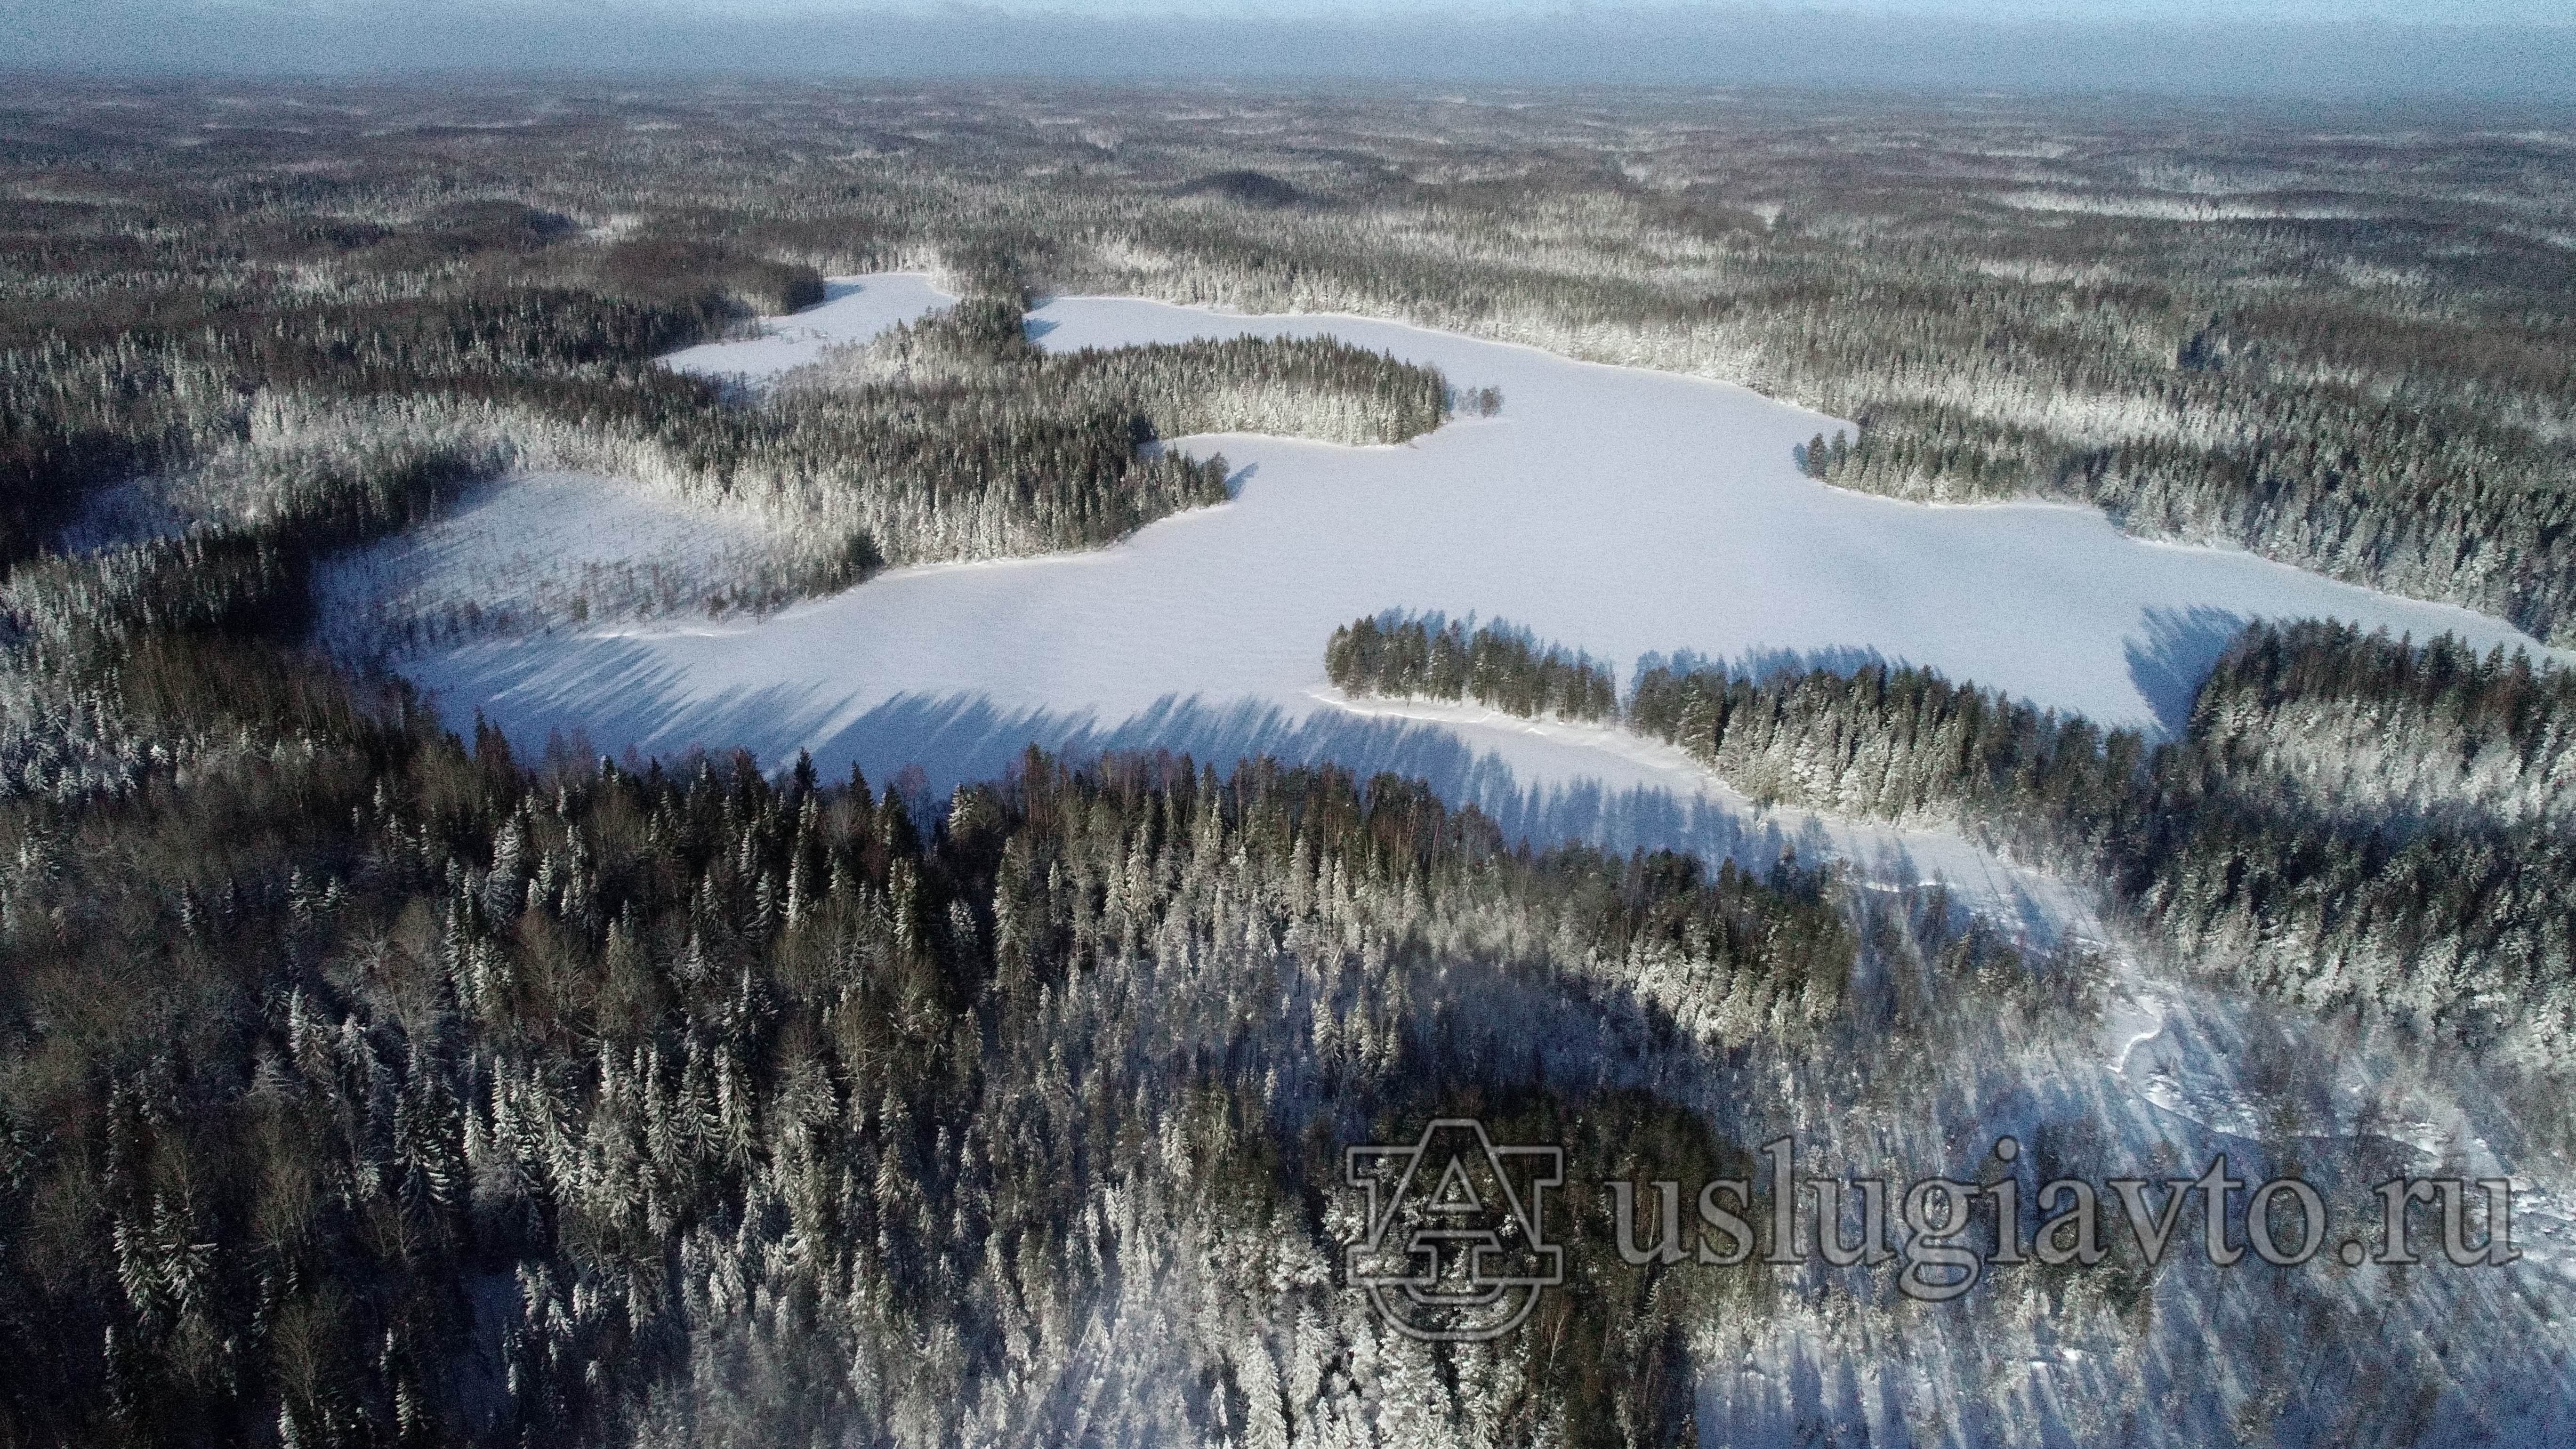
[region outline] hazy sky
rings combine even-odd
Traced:
[[[1837,4],[1774,3],[1752,8],[1705,3],[1671,7],[1711,12],[1737,8],[1998,21],[2086,21],[2295,19],[2313,21],[2473,24],[2567,24],[2576,11],[2566,0],[2267,0],[1852,0]],[[1023,13],[1058,12],[1105,16],[1184,15],[1259,17],[1300,16],[1376,16],[1394,12],[1473,12],[1527,16],[1607,14],[1655,7],[1584,0],[1486,0],[1473,6],[1442,5],[1433,0],[1390,0],[1377,4],[1352,4],[1345,0],[1074,0],[1055,4],[1007,0],[981,8]],[[716,0],[748,10],[849,10],[867,7],[781,0]],[[924,12],[965,7],[918,4],[902,7]]]
[[[562,17],[610,14],[732,16],[903,14],[926,16],[990,13],[1124,19],[1170,16],[1271,20],[1286,18],[1369,19],[1404,14],[1594,17],[1659,10],[1723,13],[1733,10],[1940,18],[1992,22],[2279,21],[2469,25],[2571,24],[2576,12],[2565,0],[1847,0],[1843,3],[1732,5],[1705,0],[1658,5],[1599,0],[1480,0],[1473,4],[1425,0],[1112,0],[984,0],[980,3],[916,0],[869,3],[865,0],[531,0],[494,4],[423,0],[400,9],[433,13],[514,12]],[[141,8],[173,16],[215,12],[312,17],[398,8],[371,0],[163,0]],[[48,9],[79,11],[89,7],[56,0]]]
[[[1857,0],[1829,5],[1682,0],[1393,0],[1365,6],[1330,0],[1006,0],[993,4],[864,3],[857,0],[89,0],[0,0],[0,67],[289,74],[526,69],[888,76],[1005,75],[1637,82],[2363,96],[2445,94],[2576,102],[2576,11],[2567,0]]]

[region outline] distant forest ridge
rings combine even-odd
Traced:
[[[510,88],[319,87],[312,96],[52,80],[30,86],[3,158],[17,189],[0,216],[17,284],[0,296],[0,544],[20,553],[92,483],[200,455],[239,423],[219,398],[246,382],[420,395],[406,371],[446,398],[644,436],[690,478],[801,490],[812,440],[848,423],[803,416],[788,431],[694,417],[689,382],[635,371],[652,352],[812,296],[813,273],[937,265],[996,297],[1031,285],[1274,311],[1353,311],[1748,384],[1860,424],[1823,471],[1834,484],[1932,501],[2040,494],[2088,502],[2144,535],[2231,543],[2342,579],[2491,613],[2553,643],[2576,641],[2576,356],[2565,303],[2576,291],[2576,151],[2547,117],[2436,110],[2322,139],[2250,105],[2213,130],[2195,107],[2137,99],[2109,129],[2086,104],[1990,99],[1928,115],[1905,101],[1639,93],[1626,99],[1126,94],[1028,84],[961,89],[932,108],[903,88],[807,87],[747,99],[715,86],[628,100]],[[828,575],[858,532],[885,558],[973,556],[1121,526],[1114,498],[1005,498],[929,523],[916,488],[827,490],[840,514],[798,568]],[[276,317],[268,332],[232,335],[250,309]]]

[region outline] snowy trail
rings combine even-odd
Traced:
[[[606,750],[748,746],[773,763],[806,748],[830,772],[858,763],[877,780],[918,764],[930,789],[999,772],[1030,742],[1073,748],[1167,746],[1223,762],[1253,751],[1421,776],[1539,839],[1584,836],[1616,847],[1668,845],[1757,859],[1784,846],[1869,857],[1900,879],[1939,874],[1992,908],[2033,921],[2060,913],[2047,888],[1944,836],[1842,828],[1792,814],[1756,815],[1698,773],[1590,741],[1459,719],[1359,717],[1320,698],[1322,647],[1334,626],[1391,607],[1504,617],[1624,668],[1648,650],[1696,649],[1724,659],[1914,662],[2117,725],[2176,721],[2217,649],[2252,617],[2322,615],[2538,648],[2507,625],[2451,607],[2405,601],[2234,552],[2141,543],[2088,510],[2043,504],[1936,509],[1829,489],[1794,472],[1789,448],[1834,421],[1735,387],[1366,319],[1334,316],[1250,317],[1129,299],[1060,298],[1033,314],[1031,330],[1050,349],[1232,335],[1332,335],[1442,367],[1456,386],[1502,388],[1501,415],[1455,422],[1409,445],[1354,448],[1243,434],[1182,440],[1192,452],[1222,450],[1238,469],[1234,502],[1159,522],[1109,550],[1035,560],[906,569],[763,620],[489,639],[405,662],[454,722],[483,713],[531,746],[557,731]],[[691,348],[674,365],[756,379],[946,300],[917,275],[840,280],[832,301],[780,324],[794,334]]]
[[[2028,1148],[2055,1130],[2070,1175],[2188,1176],[2222,1152],[2243,1182],[2295,1174],[2317,1189],[2329,1220],[2316,1259],[2286,1271],[2249,1258],[2222,1270],[2185,1241],[2156,1280],[2152,1311],[2109,1318],[2075,1293],[2048,1302],[2024,1269],[1996,1268],[1978,1294],[1936,1313],[1794,1295],[1773,1315],[1713,1326],[1703,1343],[1698,1417],[1704,1443],[1783,1446],[1828,1442],[1818,1425],[1832,1424],[1842,1443],[1967,1446],[2275,1442],[2244,1434],[2230,1407],[2261,1402],[2267,1381],[2349,1371],[2364,1405],[2413,1395],[2423,1444],[2558,1444],[2576,1432],[2576,1399],[2565,1305],[2576,1297],[2576,1188],[2562,1155],[2530,1141],[2492,1081],[2463,1063],[2430,1077],[2407,1055],[2275,1007],[2120,959],[2097,1031],[2062,1022],[2023,1041],[1966,1031],[1942,1044],[1939,1083],[1882,1112],[1821,1108],[1795,1122],[1801,1152],[1828,1171],[1920,1175],[1935,1168],[1972,1181],[2003,1174],[1986,1147],[2006,1133]],[[2409,1238],[2428,1267],[2339,1266],[2342,1242],[2377,1247],[2382,1223],[2375,1182],[2397,1173],[2510,1177],[2512,1243],[2522,1256],[2510,1265],[2460,1268],[2439,1261],[2430,1214],[2419,1214]],[[2277,1443],[2346,1443],[2331,1424],[2283,1431]],[[2289,1273],[2308,1295],[2295,1320],[2284,1306]],[[2251,1359],[2213,1349],[2249,1341],[2266,1345]],[[1720,1125],[1733,1104],[1720,1098],[1699,1104]],[[1794,1101],[1833,1100],[1829,1081]],[[2105,1221],[2112,1242],[2129,1230]]]

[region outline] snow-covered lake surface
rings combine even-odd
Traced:
[[[743,340],[702,344],[667,355],[663,362],[677,370],[710,377],[737,376],[755,382],[816,360],[828,346],[865,339],[956,300],[918,273],[892,273],[860,278],[832,278],[825,302],[790,316],[764,319],[761,336]]]
[[[428,637],[485,633],[520,622],[565,617],[570,598],[580,596],[585,616],[604,618],[658,603],[704,600],[710,581],[732,577],[725,565],[736,555],[757,555],[765,541],[758,526],[609,479],[573,472],[527,472],[474,489],[452,512],[381,546],[350,552],[318,571],[315,583],[321,639],[338,653],[363,656],[376,647],[399,647],[393,632],[410,625]]]
[[[1334,626],[1391,607],[1505,618],[1627,668],[1648,651],[1692,650],[1721,659],[1916,662],[2111,724],[2173,724],[2225,639],[2254,617],[2331,616],[2404,631],[2539,648],[2499,620],[2340,584],[2238,552],[2141,543],[2086,509],[2041,504],[1934,508],[1832,490],[1795,472],[1789,449],[1835,421],[1730,385],[1570,360],[1521,347],[1348,316],[1254,317],[1127,299],[1060,298],[1033,314],[1032,330],[1049,349],[1238,335],[1331,335],[1441,367],[1456,386],[1501,388],[1504,408],[1401,446],[1354,448],[1252,435],[1183,440],[1191,452],[1222,451],[1237,470],[1234,502],[1156,523],[1113,549],[1038,560],[906,569],[758,622],[593,630],[483,641],[405,662],[453,722],[480,712],[532,748],[556,732],[608,751],[748,747],[774,765],[807,748],[827,771],[857,763],[878,781],[914,765],[929,790],[1001,773],[1029,742],[1076,748],[1166,746],[1225,763],[1252,751],[1418,775],[1531,835],[1764,856],[1788,842],[1875,859],[1895,874],[1942,874],[1992,900],[2048,891],[1946,836],[1825,823],[1788,811],[1759,817],[1676,755],[1610,731],[1533,725],[1469,711],[1345,707],[1324,686],[1321,652]],[[778,323],[778,336],[688,349],[673,365],[757,380],[948,300],[917,275],[841,279],[826,304]]]

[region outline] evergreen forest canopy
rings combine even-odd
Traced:
[[[1327,678],[1336,687],[1354,695],[1410,696],[1452,703],[1466,699],[1525,718],[1550,716],[1595,723],[1617,712],[1617,682],[1611,669],[1578,652],[1538,643],[1525,632],[1496,620],[1470,630],[1469,622],[1407,618],[1398,611],[1383,618],[1362,618],[1335,631],[1324,655]]]
[[[2551,1297],[2426,1273],[2361,1306],[2327,1277],[2263,1279],[2259,1311],[2296,1328],[2242,1352],[2223,1395],[2177,1398],[2162,1366],[2245,1302],[2243,1281],[2133,1262],[2006,1275],[1952,1327],[1891,1314],[1867,1270],[1722,1277],[1623,1265],[1604,1203],[1575,1188],[1561,1222],[1577,1282],[1511,1343],[1434,1350],[1384,1332],[1337,1285],[1339,1150],[1457,1111],[1571,1150],[1570,1180],[1743,1172],[1752,1145],[1793,1127],[1857,1162],[1951,1159],[1983,1100],[2036,1101],[2032,1159],[2095,1169],[2105,1127],[2024,1065],[2086,1058],[2116,982],[2096,952],[2016,943],[1931,890],[1862,891],[1836,866],[1763,868],[1514,842],[1406,780],[1173,758],[1048,759],[941,801],[740,756],[621,766],[452,737],[402,688],[312,647],[313,570],[510,469],[585,467],[766,530],[775,547],[715,605],[764,607],[898,563],[1085,548],[1224,493],[1224,467],[1145,445],[1231,426],[1393,442],[1500,400],[1336,342],[1225,342],[1045,355],[1021,324],[1043,289],[1371,313],[1758,384],[1854,422],[1799,460],[1834,484],[1940,498],[2041,491],[2573,639],[2570,146],[2529,116],[2341,117],[2330,134],[2252,111],[1639,95],[1448,97],[1022,88],[212,86],[17,80],[0,106],[0,568],[0,1444],[1004,1444],[1091,1434],[1101,1442],[1631,1444],[1693,1439],[1711,1365],[1749,1361],[1777,1325],[1850,1359],[1938,1342],[1968,1435],[2010,1427],[1986,1395],[2042,1353],[2108,1366],[2086,1409],[2112,1437],[2352,1424],[2400,1441],[2448,1409],[2551,1388],[2521,1360],[2446,1352],[2455,1327],[2540,1343]],[[2279,1161],[2320,1140],[2318,1040],[2502,1092],[2527,1165],[2567,1157],[2569,681],[2525,662],[2302,625],[2250,631],[2204,685],[2182,738],[2157,745],[1903,668],[1769,676],[1654,660],[1622,699],[1608,667],[1508,627],[1361,619],[1330,645],[1343,686],[1623,725],[1685,749],[1757,797],[1960,825],[2104,886],[2115,931],[2258,1003],[2234,1042],[2276,1109],[2255,1132]],[[935,268],[960,305],[751,392],[672,374],[654,356],[818,298],[825,273]],[[100,537],[102,505],[147,484],[178,511]]]
[[[2159,744],[1912,666],[1751,670],[1649,656],[1623,703],[1598,665],[1504,625],[1438,627],[1394,613],[1336,630],[1325,663],[1335,686],[1353,694],[1479,701],[1521,716],[1613,721],[1681,750],[1759,803],[1966,828],[2026,859],[2108,883],[2113,907],[2183,960],[2224,964],[2233,983],[2327,1012],[2361,1010],[2525,1062],[2553,1067],[2576,1049],[2576,857],[2570,843],[2576,675],[2495,650],[2483,657],[2446,634],[2420,647],[2331,622],[2250,625],[2220,658],[2198,692],[2181,739]]]

